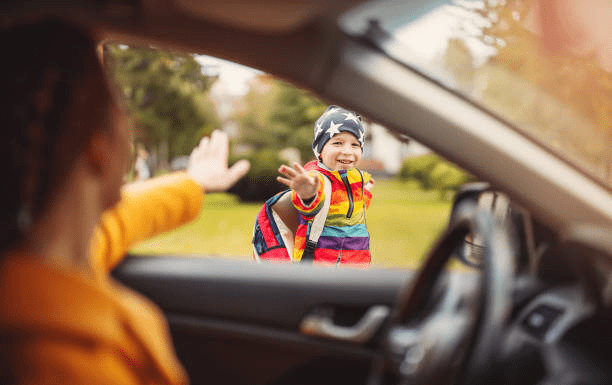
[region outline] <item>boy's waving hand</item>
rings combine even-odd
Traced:
[[[298,163],[294,161],[293,168],[282,164],[278,171],[286,177],[277,176],[277,180],[286,185],[298,194],[303,201],[308,201],[313,199],[316,195],[319,181],[317,177],[309,175],[307,171]]]

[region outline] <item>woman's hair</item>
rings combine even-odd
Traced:
[[[0,254],[20,241],[32,222],[36,221],[46,209],[53,195],[60,192],[66,179],[95,132],[110,128],[112,99],[101,64],[96,53],[96,43],[86,30],[64,21],[53,19],[17,25],[0,30],[0,44],[3,54],[0,60],[0,123],[3,127],[0,143],[0,165],[2,169],[3,185],[0,195]]]

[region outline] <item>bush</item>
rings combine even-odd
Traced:
[[[426,190],[435,190],[439,192],[441,198],[448,197],[449,193],[454,193],[464,184],[469,182],[476,181],[475,177],[451,163],[434,154],[428,154],[418,157],[406,159],[403,163],[398,176],[400,180],[414,180],[418,181],[421,187]]]
[[[403,162],[398,177],[399,175],[400,180],[415,180],[419,182],[422,188],[427,190],[433,187],[430,175],[435,167],[440,163],[441,159],[437,156],[433,154],[429,154],[421,156],[407,159]]]
[[[256,152],[247,159],[251,162],[251,167],[248,174],[228,191],[238,196],[241,201],[251,202],[256,201],[264,201],[280,191],[286,189],[286,186],[276,181],[276,177],[279,175],[278,169],[283,162],[279,157],[277,152],[268,149],[264,149]]]

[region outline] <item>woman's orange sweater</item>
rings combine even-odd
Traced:
[[[124,191],[121,203],[104,214],[92,240],[90,255],[95,272],[94,276],[48,264],[33,256],[16,253],[4,257],[0,270],[0,337],[2,341],[0,352],[0,375],[3,383],[36,384],[187,384],[187,377],[174,352],[167,325],[160,310],[152,302],[110,278],[107,272],[117,264],[132,244],[162,232],[176,228],[196,217],[201,208],[202,190],[187,174],[173,174],[168,176],[133,185]]]

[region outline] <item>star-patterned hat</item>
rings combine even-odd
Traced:
[[[364,145],[364,139],[365,129],[360,119],[355,113],[334,105],[328,107],[325,113],[320,116],[315,123],[314,130],[314,136],[312,144],[313,151],[318,160],[325,144],[334,136],[342,132],[350,132],[359,140],[362,150]]]

